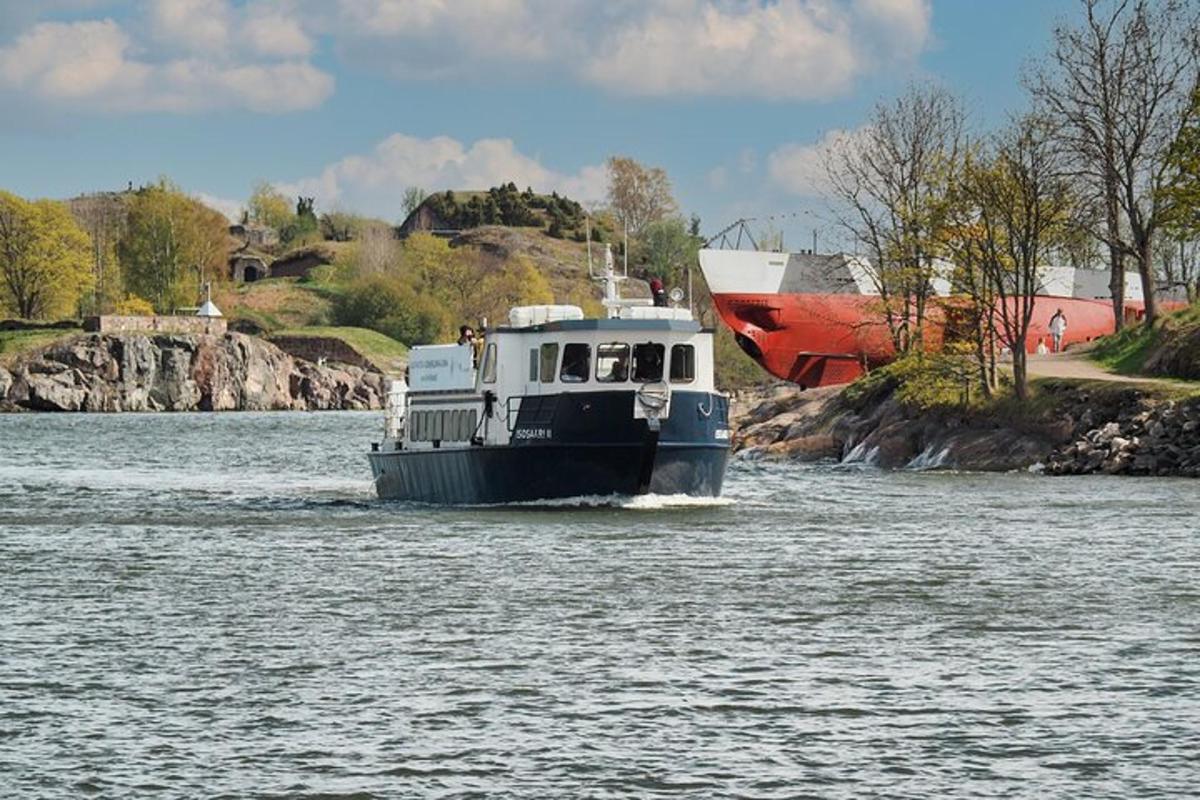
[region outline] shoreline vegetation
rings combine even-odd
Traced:
[[[993,397],[971,396],[962,380],[962,365],[949,356],[910,356],[848,385],[805,391],[785,385],[751,394],[736,405],[734,449],[742,458],[834,462],[894,468],[994,471],[1031,470],[1053,475],[1106,474],[1200,477],[1200,351],[1200,307],[1163,316],[1155,325],[1132,328],[1099,340],[1086,351],[1043,357],[1032,371],[1027,400],[1019,401],[1006,378]]]

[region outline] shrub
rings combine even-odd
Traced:
[[[121,300],[114,305],[114,314],[125,316],[153,316],[155,312],[153,305],[147,300],[134,294],[129,293]]]
[[[429,297],[419,294],[402,281],[381,275],[374,275],[354,281],[334,303],[334,317],[337,325],[368,328],[384,334],[407,345],[427,344],[436,341],[449,324],[445,312]]]

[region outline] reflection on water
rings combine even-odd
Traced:
[[[1197,484],[1183,481],[901,472],[735,462],[720,503],[668,498],[583,498],[561,506],[438,509],[375,501],[363,452],[379,425],[375,414],[0,416],[0,796],[130,796],[709,796],[796,797],[930,796],[1179,797],[1192,790],[1200,741],[1200,600]]]

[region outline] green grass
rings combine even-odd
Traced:
[[[244,285],[223,287],[215,293],[214,301],[229,320],[243,319],[250,320],[268,331],[326,324],[330,321],[332,303],[329,290],[325,287],[309,284],[294,278],[267,279]]]
[[[1163,315],[1152,328],[1144,325],[1128,326],[1114,334],[1100,338],[1089,352],[1090,358],[1111,371],[1126,375],[1141,375],[1148,358],[1166,336],[1182,335],[1200,325],[1200,306],[1194,305],[1173,313]]]
[[[1102,366],[1116,373],[1128,375],[1137,375],[1142,371],[1144,363],[1158,341],[1158,331],[1142,324],[1125,328],[1116,333],[1100,338],[1089,352],[1090,358]]]
[[[408,349],[405,345],[385,335],[369,329],[354,327],[314,326],[273,331],[272,336],[281,336],[340,339],[377,366],[387,372],[398,372],[407,361]]]
[[[81,329],[75,328],[65,329],[21,330],[15,331],[0,331],[0,365],[11,363],[23,355],[48,346],[60,340],[71,338],[81,333]]]

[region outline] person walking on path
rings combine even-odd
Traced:
[[[1060,307],[1051,318],[1049,322],[1049,329],[1052,339],[1052,352],[1059,353],[1062,349],[1062,342],[1067,326],[1066,318]]]

